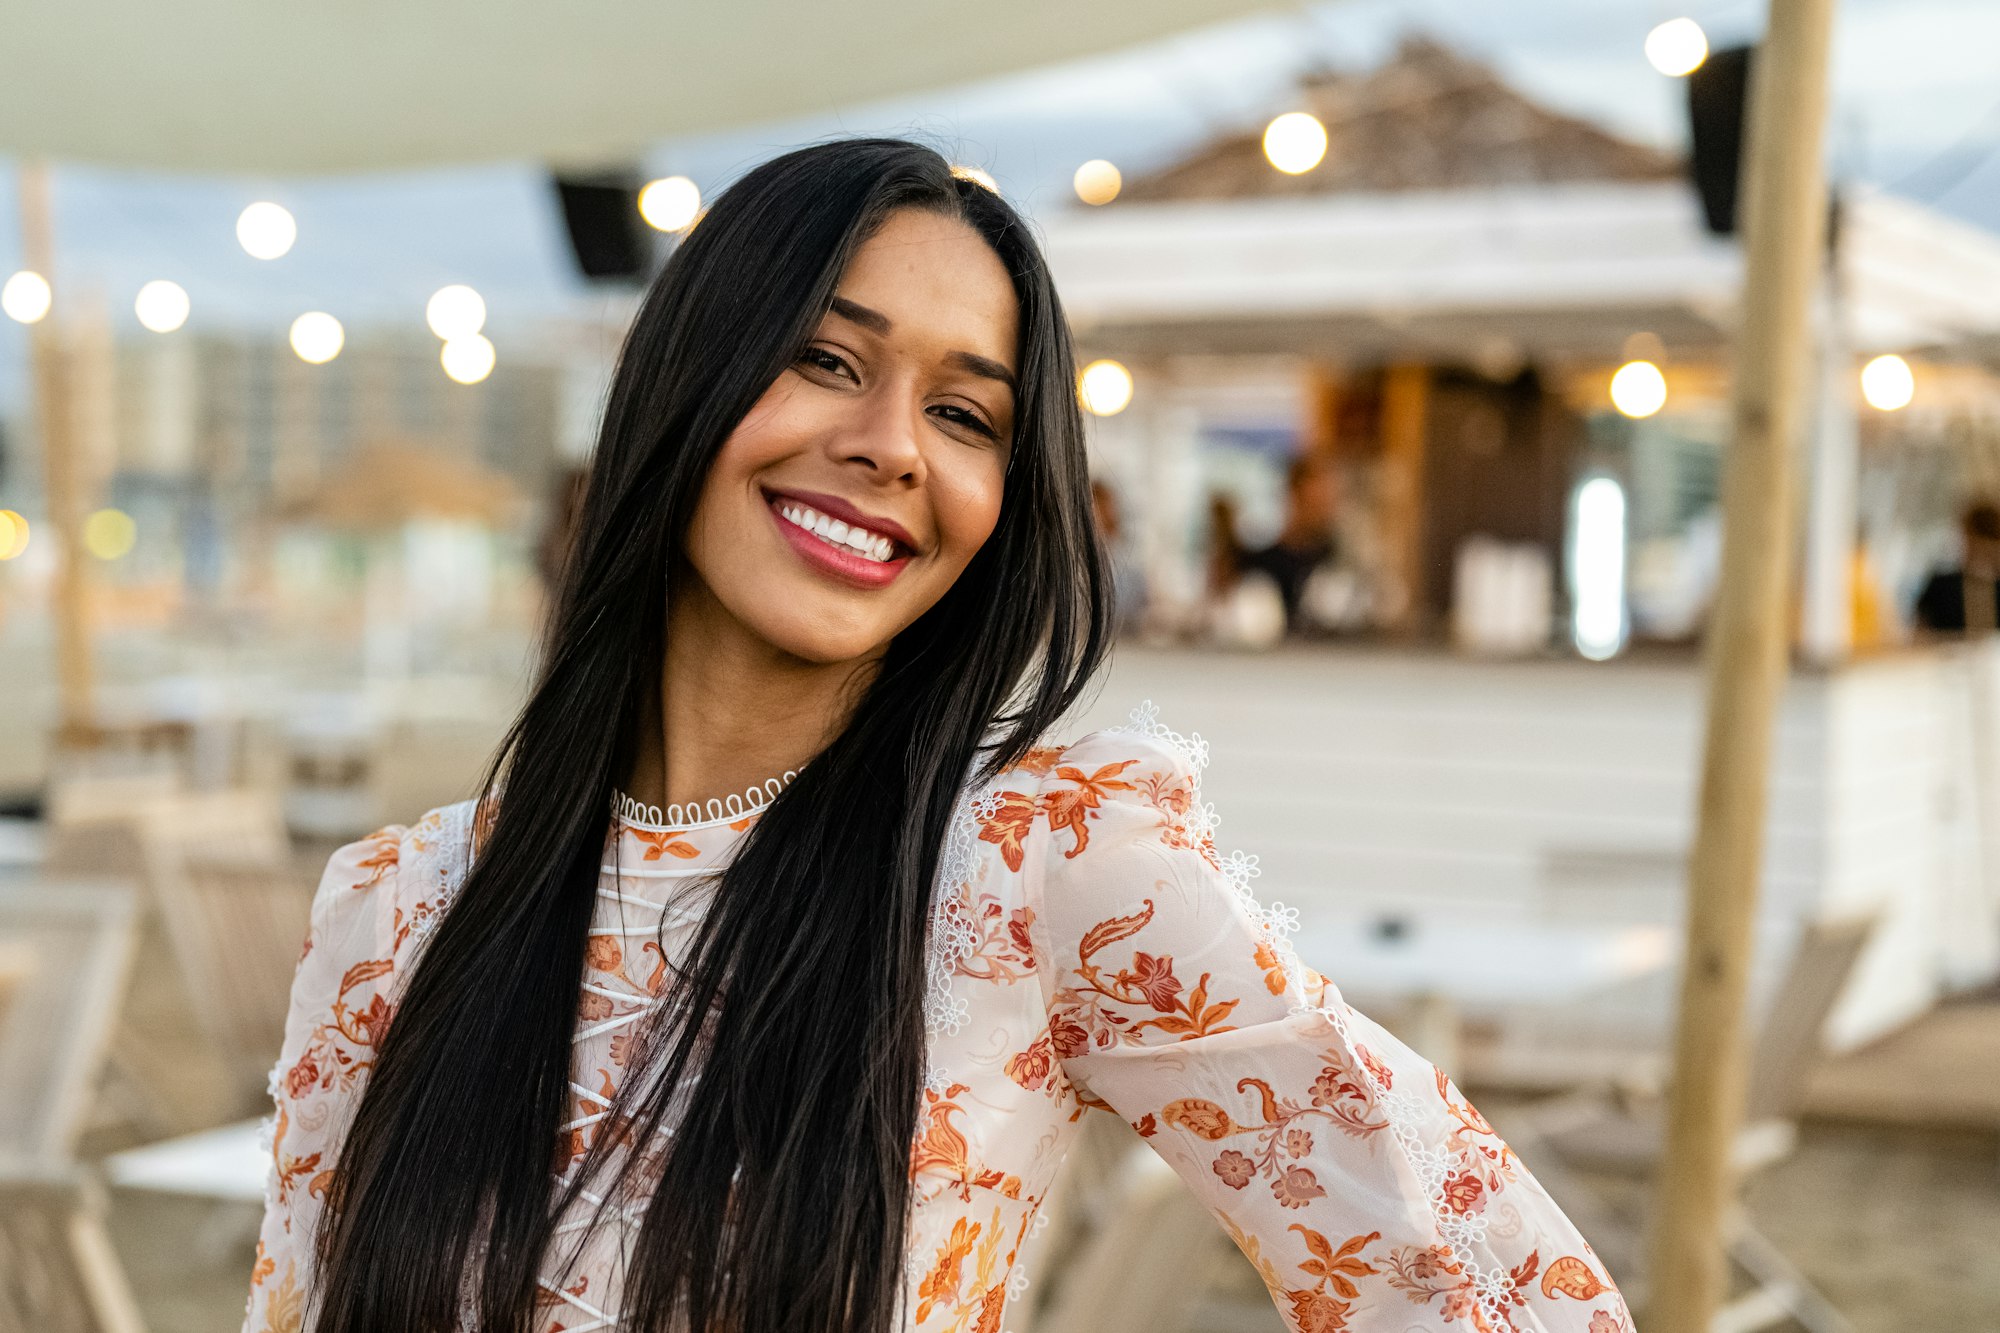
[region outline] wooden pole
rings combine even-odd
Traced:
[[[1736,1191],[1731,1149],[1741,1120],[1745,1055],[1744,1008],[1762,857],[1772,733],[1787,668],[1796,476],[1808,395],[1809,312],[1822,269],[1826,212],[1822,145],[1834,0],[1770,0],[1767,30],[1753,74],[1744,180],[1744,278],[1733,382],[1733,436],[1724,468],[1722,565],[1706,643],[1707,717],[1697,825],[1690,865],[1686,938],[1668,1126],[1649,1291],[1647,1333],[1708,1333],[1726,1294],[1725,1230]]]
[[[59,744],[86,744],[94,734],[94,668],[91,650],[87,553],[83,544],[83,508],[78,469],[73,395],[65,349],[59,330],[59,304],[33,329],[31,338],[36,415],[41,442],[47,531],[54,544],[53,607],[59,690]],[[20,202],[24,261],[55,286],[53,220],[47,164],[31,159],[20,167]]]

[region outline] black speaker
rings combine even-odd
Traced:
[[[1739,46],[1715,50],[1687,77],[1688,109],[1691,143],[1690,174],[1701,199],[1708,228],[1717,235],[1730,235],[1736,231],[1747,93],[1754,66],[1754,46]]]
[[[643,276],[650,258],[649,236],[637,205],[639,183],[635,173],[616,172],[585,175],[554,173],[553,181],[559,196],[571,248],[582,275],[592,279],[637,280]]]

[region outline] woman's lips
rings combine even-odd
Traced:
[[[899,555],[888,561],[871,560],[849,549],[830,542],[784,517],[778,510],[782,499],[767,503],[767,508],[780,533],[802,559],[816,571],[851,585],[872,589],[886,587],[898,577],[909,563],[910,555]]]

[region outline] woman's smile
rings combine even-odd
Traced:
[[[870,588],[884,587],[896,580],[915,554],[907,532],[889,520],[873,518],[837,497],[814,492],[768,492],[767,505],[781,534],[806,564],[815,571],[844,582]]]

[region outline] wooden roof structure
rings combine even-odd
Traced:
[[[1376,69],[1358,74],[1324,73],[1304,82],[1299,107],[1316,115],[1328,129],[1329,150],[1319,166],[1296,176],[1274,170],[1262,154],[1262,129],[1219,137],[1168,168],[1128,181],[1115,204],[1389,192],[1585,182],[1652,182],[1681,178],[1685,163],[1673,153],[1618,137],[1598,125],[1545,108],[1504,82],[1494,70],[1425,36],[1406,37],[1392,58]]]

